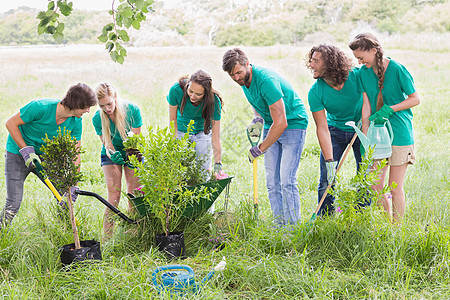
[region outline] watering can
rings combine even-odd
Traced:
[[[159,293],[164,292],[169,292],[171,296],[182,296],[189,292],[195,293],[199,292],[202,286],[214,275],[215,271],[223,271],[226,265],[225,256],[220,263],[212,270],[198,283],[195,282],[195,274],[191,267],[184,265],[172,265],[162,266],[155,269],[152,274],[152,280]]]
[[[374,147],[373,159],[384,159],[390,157],[392,153],[392,143],[394,135],[389,121],[387,119],[384,124],[376,124],[372,121],[370,125],[366,136],[362,131],[360,131],[357,127],[353,121],[349,121],[345,123],[345,124],[354,128],[366,152],[370,146]]]

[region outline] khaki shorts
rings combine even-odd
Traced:
[[[415,161],[414,146],[415,145],[410,145],[406,146],[392,146],[392,154],[390,158],[388,159],[390,167],[391,166],[400,166],[406,164],[408,164],[413,165]]]

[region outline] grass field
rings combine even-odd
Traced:
[[[214,86],[221,94],[225,103],[222,130],[223,163],[225,171],[234,177],[230,190],[230,217],[213,220],[207,217],[190,226],[186,232],[186,244],[189,258],[180,263],[192,266],[200,279],[225,255],[228,262],[227,269],[204,287],[202,292],[191,299],[361,299],[450,299],[450,192],[449,173],[450,59],[448,51],[421,50],[420,45],[415,49],[386,49],[386,54],[405,65],[413,76],[422,101],[418,107],[413,108],[417,163],[408,169],[405,185],[407,201],[406,219],[402,227],[387,224],[375,209],[347,218],[339,216],[316,221],[310,233],[289,235],[271,230],[270,215],[263,164],[259,162],[258,177],[261,222],[251,221],[252,169],[246,158],[249,145],[245,132],[246,125],[252,120],[252,112],[240,88],[221,69],[221,58],[226,49],[212,47],[196,48],[131,48],[124,66],[111,62],[103,48],[95,46],[0,48],[0,105],[0,119],[2,124],[21,107],[31,100],[39,98],[61,98],[70,85],[81,81],[93,87],[104,80],[118,87],[122,97],[138,104],[141,108],[144,120],[144,132],[153,127],[168,125],[168,106],[165,98],[171,86],[181,76],[202,69],[211,74]],[[102,244],[103,263],[70,270],[61,270],[58,248],[73,241],[70,229],[61,223],[54,213],[55,202],[50,193],[32,174],[26,181],[22,207],[9,229],[0,232],[0,299],[143,299],[162,298],[151,285],[151,273],[156,267],[167,263],[146,238],[137,236],[139,227],[119,223],[114,238]],[[268,48],[244,48],[253,64],[273,68],[290,81],[306,104],[307,94],[313,80],[303,61],[309,47],[276,46]],[[306,143],[298,173],[302,220],[309,220],[317,202],[316,191],[319,173],[319,148],[311,116]],[[91,123],[92,112],[83,118],[82,155],[82,171],[86,179],[79,187],[106,196],[106,186],[99,163],[100,142]],[[82,239],[101,239],[104,206],[92,198],[80,196],[75,206],[81,226],[80,233]],[[214,252],[208,238],[220,232],[229,236],[228,246],[222,252]],[[342,183],[354,176],[354,159],[349,156],[342,172]],[[0,179],[0,205],[3,209],[6,194],[3,175]],[[0,145],[5,145],[7,136],[6,128],[0,125]],[[220,197],[216,205],[217,210],[224,208],[224,198]],[[0,168],[5,167],[3,154],[0,158]],[[126,211],[126,204],[123,198],[120,209]]]

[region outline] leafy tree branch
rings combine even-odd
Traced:
[[[153,0],[118,0],[118,6],[114,8],[116,0],[112,0],[111,9],[109,13],[112,17],[112,22],[107,24],[103,27],[102,32],[98,39],[105,44],[105,47],[113,61],[123,64],[128,51],[122,45],[130,40],[127,30],[132,27],[138,31],[141,27],[141,22],[146,20],[146,14],[152,11]],[[67,17],[72,13],[73,7],[73,3],[66,0],[49,0],[47,11],[40,11],[36,18],[40,20],[37,29],[39,35],[46,33],[52,35],[55,40],[60,43],[64,40],[64,24],[60,19],[61,14]]]

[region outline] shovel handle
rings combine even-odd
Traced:
[[[61,205],[63,200],[59,192],[57,190],[49,179],[45,171],[40,163],[37,159],[33,159],[33,164],[38,174],[47,186],[51,191],[58,201]]]
[[[352,139],[349,144],[348,144],[345,152],[338,164],[335,175],[336,174],[337,176],[337,174],[341,168],[348,154],[350,149],[351,149],[353,144],[357,137],[357,134],[355,133]],[[329,190],[332,186],[334,183],[336,176],[332,179],[334,180],[327,186],[326,190],[318,204],[318,205],[315,211],[314,212],[313,216],[317,214],[325,199],[327,195]]]
[[[254,208],[255,220],[257,220],[258,216],[258,197],[257,178],[257,159],[256,159],[252,161],[253,167],[253,194]]]

